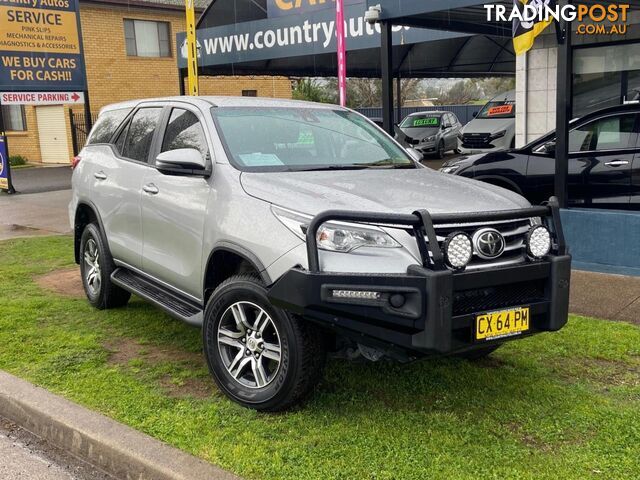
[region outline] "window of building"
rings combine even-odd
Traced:
[[[141,162],[147,162],[154,133],[160,119],[162,108],[142,108],[135,113],[128,127],[127,137],[124,142],[123,151],[123,156]]]
[[[640,100],[640,43],[627,43],[585,48],[578,48],[574,50],[573,81],[573,117],[579,117],[602,108],[619,105],[626,101]]]
[[[257,97],[257,90],[242,90],[242,96],[249,97]]]
[[[127,55],[131,56],[146,57],[170,57],[171,53],[169,40],[170,36],[169,27],[169,23],[165,22],[161,22],[137,20],[125,19],[124,24]]]
[[[27,125],[25,115],[24,107],[20,105],[6,105],[2,107],[2,113],[4,121],[5,129],[7,131],[27,131]]]
[[[199,150],[205,159],[209,151],[205,135],[204,130],[196,115],[189,111],[182,109],[175,108],[172,111],[164,136],[162,147],[162,152],[179,149],[188,148],[193,148]]]

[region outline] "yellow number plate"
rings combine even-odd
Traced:
[[[518,308],[481,314],[476,317],[476,340],[489,340],[516,335],[528,330],[530,317],[529,312],[529,307]]]

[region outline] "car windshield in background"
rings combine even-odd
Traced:
[[[406,117],[400,125],[401,128],[416,128],[439,127],[440,125],[440,115],[415,115]]]
[[[341,110],[310,108],[267,107],[227,107],[212,109],[212,113],[231,162],[242,171],[298,171],[379,168],[417,168],[404,150],[376,127],[358,114]]]
[[[476,118],[480,119],[501,118],[515,118],[515,114],[516,110],[515,102],[508,101],[506,102],[490,102],[486,104],[478,114]]]

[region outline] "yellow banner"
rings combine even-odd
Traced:
[[[75,12],[71,11],[20,8],[8,6],[0,6],[0,50],[22,52],[40,52],[66,54],[80,54],[80,47]]]
[[[194,0],[185,0],[186,14],[186,25],[188,57],[188,94],[196,97],[199,93],[197,61],[197,44],[195,20],[194,4]]]

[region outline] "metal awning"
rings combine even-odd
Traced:
[[[244,75],[335,76],[337,71],[335,35],[326,35],[327,40],[298,45],[276,46],[272,48],[253,48],[257,33],[263,35],[268,30],[288,33],[305,22],[328,25],[336,18],[332,8],[317,10],[301,14],[268,19],[268,0],[213,0],[198,20],[197,29],[200,48],[199,70],[202,75]],[[498,76],[513,76],[515,71],[515,59],[510,38],[504,38],[502,29],[488,28],[481,32],[465,32],[443,29],[414,28],[408,23],[393,33],[393,77],[416,78]],[[347,74],[351,77],[380,77],[382,72],[380,53],[380,34],[378,33],[347,38]],[[349,28],[355,25],[355,31],[374,28],[362,19],[367,6],[366,0],[345,1]],[[459,0],[444,2],[440,0],[419,1],[422,5],[459,3]],[[238,49],[235,41],[247,38],[244,48]],[[179,56],[179,69],[186,68],[186,60]],[[178,48],[182,45],[185,36],[178,34]],[[223,41],[232,47],[221,52]],[[413,3],[403,0],[395,3],[402,5]],[[323,36],[323,30],[319,28],[319,35]]]

